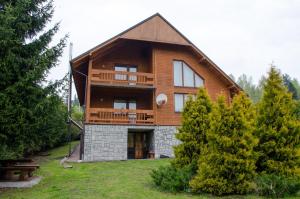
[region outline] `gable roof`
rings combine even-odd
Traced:
[[[153,15],[135,25],[115,36],[98,45],[93,48],[74,58],[70,61],[72,65],[77,62],[83,59],[88,57],[99,50],[112,43],[120,39],[132,39],[136,40],[156,42],[174,44],[188,46],[199,55],[202,57],[200,61],[206,63],[214,68],[218,72],[228,81],[232,84],[231,85],[239,90],[243,90],[222,70],[210,59],[198,48],[169,22],[162,16],[158,13]]]

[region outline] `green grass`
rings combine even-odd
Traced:
[[[60,159],[67,154],[68,148],[67,146],[63,146],[50,151],[51,155],[46,157],[40,158],[38,160],[41,166],[37,174],[43,177],[42,181],[37,185],[32,188],[24,189],[11,189],[0,192],[0,199],[11,198],[16,198],[45,199],[49,198],[62,199],[72,198],[73,199],[79,198],[92,199],[106,198],[143,199],[147,198],[174,199],[185,199],[189,198],[194,199],[215,198],[208,195],[195,195],[183,193],[174,194],[160,191],[152,184],[149,174],[151,170],[160,166],[169,164],[169,159],[157,160],[138,160],[120,161],[108,162],[86,163],[73,163],[73,168],[69,169],[62,168],[59,164]],[[227,196],[226,199],[233,198],[259,198],[256,196]]]

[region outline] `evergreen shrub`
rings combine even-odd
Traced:
[[[287,196],[295,195],[299,190],[300,192],[300,181],[299,177],[289,177],[281,176],[273,174],[261,174],[263,175],[259,175],[256,179],[256,184],[257,186],[256,190],[259,195],[274,198],[281,198]]]
[[[156,170],[152,170],[151,176],[155,185],[161,189],[165,191],[176,192],[184,191],[188,192],[189,190],[189,182],[192,177],[196,172],[196,164],[190,164],[190,165],[179,168],[174,167],[174,165],[169,165],[164,167],[160,167]]]

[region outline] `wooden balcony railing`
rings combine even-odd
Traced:
[[[92,72],[91,77],[91,81],[94,82],[100,83],[115,84],[129,85],[134,86],[134,85],[147,86],[153,86],[154,80],[154,75],[151,73],[131,72],[115,71],[111,70],[107,70],[93,69]]]
[[[154,122],[154,114],[153,110],[137,110],[119,109],[99,108],[90,108],[89,111],[89,122],[92,123],[104,123],[125,124],[153,124]]]

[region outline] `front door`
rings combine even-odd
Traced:
[[[142,132],[129,132],[128,135],[128,159],[140,159],[145,158],[145,151],[146,153],[145,147],[146,139],[145,141],[146,134]]]
[[[143,158],[144,150],[143,151],[144,145],[143,147],[144,143],[144,133],[136,133],[135,136],[135,159],[141,159]]]
[[[130,133],[129,131],[128,136],[128,149],[127,154],[128,152],[127,158],[130,159],[135,159],[135,133]]]

